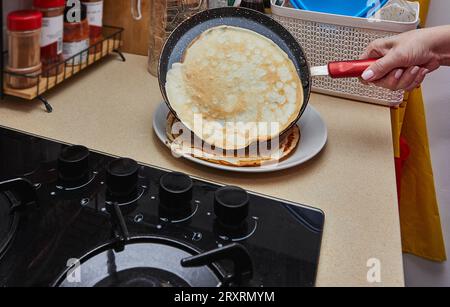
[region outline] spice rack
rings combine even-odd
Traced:
[[[51,113],[53,109],[50,103],[44,96],[45,93],[74,76],[93,64],[112,54],[118,54],[121,60],[125,62],[126,60],[121,51],[123,28],[104,25],[102,31],[102,39],[73,56],[51,66],[44,70],[40,74],[26,75],[9,72],[5,70],[5,62],[8,52],[3,52],[3,56],[0,56],[0,65],[1,69],[0,78],[0,96],[2,99],[6,96],[11,96],[30,101],[36,99],[40,100],[46,108],[47,112]],[[26,78],[32,80],[35,86],[25,89],[16,89],[9,87],[5,81],[9,77],[15,77]],[[3,0],[0,0],[1,9],[0,16],[0,24],[3,24]],[[0,40],[0,50],[3,50],[3,31],[1,31]]]

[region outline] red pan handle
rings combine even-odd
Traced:
[[[364,60],[356,60],[346,61],[330,62],[328,65],[329,74],[331,78],[348,78],[361,77],[364,71],[379,59],[366,59]]]

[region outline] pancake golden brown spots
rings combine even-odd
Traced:
[[[277,147],[272,149],[270,145],[263,144],[258,146],[264,148],[270,148],[263,152],[237,151],[232,150],[228,151],[219,150],[207,144],[194,135],[189,129],[176,119],[172,113],[169,113],[167,118],[166,133],[168,140],[167,146],[171,148],[172,152],[180,156],[187,155],[216,164],[237,167],[259,167],[265,165],[269,165],[281,162],[288,158],[297,148],[300,142],[301,135],[299,127],[295,125],[280,137]]]
[[[166,91],[172,108],[183,123],[200,138],[210,144],[228,150],[235,150],[244,148],[255,142],[269,140],[284,131],[297,119],[303,104],[303,90],[301,82],[294,65],[286,53],[273,42],[253,31],[229,26],[220,26],[209,30],[200,35],[187,49],[182,63],[175,63],[167,75]]]

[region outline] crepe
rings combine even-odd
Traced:
[[[297,149],[301,137],[299,128],[296,124],[279,138],[273,139],[269,142],[257,143],[244,150],[224,150],[210,145],[206,143],[193,134],[189,129],[176,119],[172,113],[169,113],[167,118],[166,133],[168,140],[167,145],[175,155],[181,156],[188,155],[199,159],[217,164],[236,167],[256,167],[275,164],[281,162],[289,157]]]
[[[230,26],[220,26],[208,30],[200,35],[186,50],[182,62],[173,64],[167,75],[166,90],[170,105],[184,125],[201,139],[212,145],[229,150],[242,149],[258,141],[267,141],[283,132],[297,119],[303,104],[303,88],[294,64],[283,50],[271,40],[252,31]]]

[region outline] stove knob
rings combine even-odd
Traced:
[[[249,197],[248,193],[244,190],[238,187],[227,186],[216,190],[214,198],[214,212],[219,222],[225,225],[237,226],[243,223],[247,217],[249,213]]]
[[[137,162],[131,159],[125,158],[120,158],[113,161],[107,166],[106,171],[106,182],[109,192],[112,196],[117,197],[125,197],[137,192],[138,180],[139,166]]]
[[[174,172],[163,175],[160,180],[159,193],[160,200],[162,205],[167,208],[173,210],[183,210],[191,206],[193,182],[191,178],[187,175],[182,173]]]
[[[78,181],[87,180],[89,175],[89,149],[83,146],[76,145],[66,147],[62,150],[58,158],[58,176],[60,180],[71,182]]]

